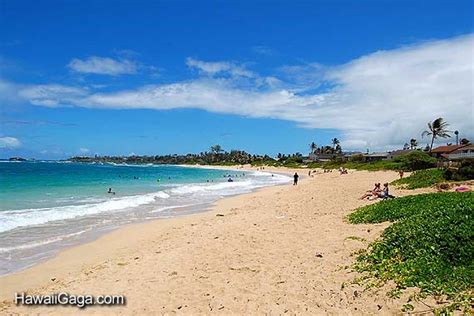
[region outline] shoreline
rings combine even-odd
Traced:
[[[398,176],[393,172],[373,172],[357,171],[345,176],[336,173],[318,174],[314,177],[302,178],[299,186],[283,185],[260,188],[253,192],[220,199],[207,211],[195,214],[128,225],[108,233],[93,241],[64,250],[52,259],[22,271],[0,277],[0,309],[8,312],[77,313],[77,308],[59,309],[48,307],[16,307],[11,304],[12,293],[26,290],[30,293],[50,294],[61,291],[77,294],[125,294],[129,304],[125,307],[115,307],[105,310],[111,313],[121,312],[130,313],[169,313],[182,308],[185,313],[207,313],[220,308],[229,313],[262,312],[283,312],[285,307],[291,311],[310,312],[378,312],[377,304],[381,304],[386,312],[398,310],[396,305],[381,294],[374,297],[364,295],[356,299],[347,290],[341,291],[341,284],[350,280],[355,274],[334,270],[350,262],[352,251],[363,248],[388,225],[350,225],[342,219],[353,209],[368,202],[356,200],[359,193],[374,182],[374,177],[388,182]],[[293,173],[293,169],[269,168],[263,171]],[[89,307],[87,313],[105,313],[103,308]],[[366,242],[345,239],[351,235],[363,237]],[[348,289],[362,293],[362,288],[352,285]],[[275,303],[287,294],[296,297]],[[254,302],[244,308],[243,298]],[[148,281],[154,290],[147,293]],[[319,296],[323,299],[318,303],[313,299]],[[251,281],[256,275],[259,282]],[[215,293],[208,296],[202,291]],[[233,284],[227,292],[227,284]],[[215,291],[221,294],[218,300]],[[308,284],[303,289],[300,284]],[[177,290],[186,284],[185,289]],[[321,259],[315,253],[322,254]]]
[[[71,233],[70,236],[82,235],[74,240],[68,240],[58,244],[52,248],[44,249],[40,249],[35,256],[36,258],[28,262],[19,260],[17,265],[14,260],[10,266],[4,270],[0,277],[11,275],[31,268],[39,264],[46,262],[57,255],[61,252],[86,243],[92,242],[104,235],[121,228],[133,224],[145,223],[149,221],[166,219],[176,217],[188,216],[192,214],[205,212],[212,208],[213,204],[219,199],[238,195],[253,192],[257,189],[262,188],[262,186],[258,186],[249,190],[244,190],[241,192],[233,193],[219,197],[217,196],[207,201],[202,201],[202,203],[185,205],[172,205],[160,208],[151,213],[161,213],[164,211],[162,215],[156,216],[147,216],[143,218],[138,218],[134,221],[127,223],[121,223],[111,226],[101,227],[95,230],[88,228],[78,233]],[[236,171],[241,172],[247,170],[252,173],[256,171],[249,166],[245,166],[245,168],[229,168],[225,166],[221,166],[217,167],[204,165],[200,166],[169,165],[173,167],[185,167],[206,169]],[[264,187],[277,185],[281,184],[276,182],[273,184],[270,183],[263,186]],[[142,209],[148,205],[135,207],[135,209]],[[281,175],[286,175],[287,172],[280,172]],[[63,237],[54,237],[59,241]],[[155,192],[151,192],[145,194],[152,194]],[[111,215],[114,216],[121,216],[119,215]]]
[[[93,236],[87,238],[78,244],[71,246],[62,248],[51,257],[40,261],[28,267],[6,274],[0,276],[0,311],[1,309],[1,302],[10,299],[12,295],[6,295],[4,289],[12,284],[26,284],[27,288],[50,281],[48,278],[33,279],[32,282],[30,276],[33,274],[41,274],[52,269],[48,265],[56,266],[56,261],[69,260],[69,252],[75,252],[76,248],[79,253],[83,247],[88,248],[87,245],[99,242],[103,239],[108,240],[113,237],[108,235],[127,233],[130,230],[140,229],[142,225],[157,225],[157,223],[164,221],[172,221],[176,219],[184,219],[188,217],[192,217],[214,212],[214,209],[220,201],[250,194],[274,187],[290,185],[292,183],[282,183],[256,188],[250,192],[237,194],[223,197],[202,207],[199,211],[187,212],[168,218],[164,218],[148,220],[144,219],[135,223],[131,223],[108,230],[104,234],[97,233]],[[225,170],[257,172],[255,171],[271,173],[272,171],[284,175],[292,175],[296,169],[270,167],[272,170],[267,171],[257,170],[258,167],[253,167],[249,165],[244,165],[240,168],[229,168],[225,166],[199,165],[200,166],[186,165],[174,165],[182,167]],[[23,277],[29,281],[22,282]],[[42,266],[46,266],[44,270]],[[86,259],[87,263],[90,260]],[[75,267],[70,270],[75,270]]]

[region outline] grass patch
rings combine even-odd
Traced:
[[[377,223],[387,221],[395,221],[392,225],[385,230],[380,238],[371,244],[366,252],[358,256],[355,269],[360,272],[366,272],[372,278],[383,281],[393,280],[397,286],[396,290],[400,290],[410,287],[417,287],[421,289],[421,295],[444,295],[453,302],[452,308],[468,310],[474,301],[472,293],[474,282],[474,193],[470,192],[466,193],[448,192],[450,193],[436,193],[405,197],[385,201],[358,209],[347,218],[353,223]]]
[[[406,189],[415,189],[420,188],[429,187],[442,182],[446,181],[444,177],[444,170],[438,169],[429,169],[425,170],[421,170],[413,172],[409,177],[404,178],[393,181],[392,184],[396,185],[400,185]]]
[[[356,210],[348,216],[349,221],[354,224],[363,223],[379,223],[387,221],[393,222],[402,219],[418,214],[423,210],[438,210],[446,207],[446,204],[456,205],[461,204],[463,205],[467,203],[470,196],[471,200],[470,203],[472,207],[473,192],[465,192],[465,194],[456,192],[446,192],[442,193],[432,193],[415,195],[397,198],[392,200],[384,200],[377,203],[365,206]]]
[[[323,164],[322,167],[328,169],[337,169],[342,166],[347,169],[364,170],[370,171],[391,170],[397,170],[401,169],[401,164],[397,162],[393,161],[386,161],[380,160],[382,161],[364,162],[344,162],[330,161]]]
[[[328,169],[334,168],[338,168],[342,166],[349,169],[373,171],[388,170],[393,170],[400,171],[398,170],[411,171],[432,168],[436,166],[437,160],[421,150],[416,150],[407,154],[396,157],[391,160],[369,161],[370,162],[365,161],[363,155],[356,155],[349,158],[349,161],[343,161],[339,159],[335,159],[324,164],[324,167]]]

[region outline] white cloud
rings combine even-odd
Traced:
[[[86,154],[90,152],[90,150],[88,148],[82,147],[80,149],[79,147],[79,152],[83,154]]]
[[[8,136],[4,137],[0,137],[0,148],[13,149],[20,147],[21,147],[21,143],[20,140],[14,137],[11,137]]]
[[[325,78],[326,74],[331,68],[318,63],[308,63],[303,65],[286,65],[278,68],[279,73],[281,73],[283,77],[293,84],[292,88],[297,91],[301,91],[313,90],[321,87],[322,84],[327,83],[327,78]]]
[[[473,87],[474,61],[473,56],[474,36],[470,35],[447,40],[431,42],[390,51],[382,51],[360,58],[329,72],[328,79],[338,85],[331,91],[330,100],[323,107],[317,109],[315,113],[322,123],[317,126],[336,128],[345,131],[345,141],[366,141],[368,146],[381,148],[385,145],[397,145],[403,143],[412,137],[418,138],[421,145],[423,143],[420,138],[421,131],[426,128],[426,122],[442,116],[454,127],[474,137],[474,106]],[[337,109],[338,113],[335,117],[331,113],[331,109]]]
[[[88,94],[88,90],[83,88],[73,87],[66,86],[57,84],[50,84],[48,85],[44,85],[28,86],[23,88],[18,91],[18,96],[29,100],[32,104],[36,105],[40,105],[50,107],[54,107],[63,105],[74,104],[75,100]]]
[[[143,108],[152,109],[197,108],[213,112],[234,114],[259,118],[274,118],[292,121],[303,127],[337,129],[342,133],[342,144],[344,148],[380,150],[398,147],[411,138],[417,138],[420,145],[425,143],[420,136],[427,122],[441,116],[468,138],[474,138],[473,113],[473,79],[474,65],[473,56],[474,38],[473,34],[440,41],[432,41],[388,51],[381,51],[358,58],[348,63],[334,67],[327,67],[316,64],[282,68],[287,74],[301,77],[286,82],[274,77],[261,77],[256,74],[240,75],[240,69],[245,72],[245,68],[229,62],[203,62],[189,57],[186,64],[207,75],[193,80],[161,85],[150,85],[131,90],[102,93],[93,93],[84,89],[54,85],[34,86],[21,90],[20,94],[34,104],[50,106],[55,105],[69,105],[94,108]]]
[[[67,65],[70,69],[76,72],[83,73],[88,73],[106,75],[116,76],[126,74],[133,74],[137,72],[138,66],[136,62],[126,59],[121,59],[119,60],[106,57],[101,57],[93,56],[84,60],[78,59],[74,59]]]
[[[210,75],[214,75],[226,73],[235,76],[247,77],[252,78],[250,77],[255,77],[255,74],[244,67],[230,62],[208,62],[195,59],[188,57],[186,61],[187,66],[191,68],[195,68],[202,72]]]

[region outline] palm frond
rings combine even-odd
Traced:
[[[423,137],[427,136],[432,135],[432,132],[427,130],[426,130],[420,135]]]
[[[439,137],[444,138],[451,138],[451,136],[448,132],[447,130],[446,132],[442,131],[444,132],[440,132],[436,135]]]

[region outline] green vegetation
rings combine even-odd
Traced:
[[[391,183],[395,185],[400,185],[406,189],[414,189],[426,187],[429,187],[438,183],[444,182],[446,180],[444,177],[444,171],[441,169],[429,169],[423,170],[416,171],[408,177],[396,180]]]
[[[221,146],[215,145],[211,147],[209,152],[202,152],[198,154],[174,155],[139,156],[138,155],[126,156],[102,156],[86,157],[82,156],[69,158],[70,161],[79,162],[84,162],[88,163],[93,162],[103,162],[101,163],[111,162],[119,164],[123,163],[130,164],[185,164],[194,165],[192,164],[223,165],[228,166],[246,164],[256,161],[274,160],[272,158],[266,155],[262,156],[258,155],[252,155],[244,151],[238,150],[224,151]]]
[[[413,171],[432,168],[436,166],[437,160],[426,153],[422,151],[416,150],[404,155],[399,156],[393,159],[394,162],[398,164],[398,170]]]
[[[451,168],[446,169],[443,176],[447,180],[462,181],[474,179],[474,160],[470,159],[472,160],[465,160],[461,162],[459,168],[455,169],[451,169]]]
[[[421,150],[416,150],[404,155],[398,156],[392,160],[366,161],[363,155],[356,155],[351,157],[349,161],[345,161],[334,159],[323,164],[322,167],[328,169],[333,169],[341,167],[341,166],[349,169],[375,171],[384,170],[400,170],[411,171],[425,169],[435,167],[437,160]]]
[[[447,181],[463,181],[470,180],[474,179],[474,160],[467,160],[462,162],[458,168],[435,169],[431,169],[423,170],[416,171],[408,177],[396,180],[391,183],[395,185],[400,185],[406,189],[414,189],[433,186],[433,185]]]
[[[90,163],[95,162],[105,163],[110,162],[120,164],[176,164],[199,165],[212,165],[229,166],[249,164],[256,166],[281,166],[295,168],[306,168],[304,161],[303,155],[299,153],[289,154],[279,154],[277,160],[267,155],[253,155],[241,150],[236,150],[226,151],[219,145],[210,146],[210,151],[202,152],[198,154],[174,155],[139,156],[140,155],[124,156],[101,156],[95,155],[94,157],[82,156],[70,157],[69,161]],[[316,167],[316,163],[312,163],[312,167]]]
[[[357,162],[351,161],[347,162],[339,161],[330,161],[322,164],[322,168],[331,169],[336,169],[340,167],[345,167],[346,169],[365,170],[369,171],[392,170],[400,170],[400,164],[394,161],[379,160],[381,161],[363,162]]]
[[[417,287],[421,289],[421,296],[429,295],[444,296],[452,302],[449,308],[469,310],[474,301],[472,293],[474,282],[474,192],[462,193],[451,192],[443,193],[425,194],[394,199],[360,208],[348,216],[349,221],[353,223],[375,223],[390,221],[395,222],[383,232],[381,238],[371,244],[368,250],[359,256],[355,267],[357,271],[367,273],[370,278],[384,283],[390,280],[394,281],[397,288],[391,293],[396,294],[408,287]]]

